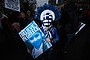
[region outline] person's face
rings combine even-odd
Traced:
[[[29,17],[31,13],[28,9],[27,14]]]
[[[20,15],[22,18],[25,18],[25,13],[23,12],[21,12]]]
[[[44,26],[46,27],[50,27],[48,26],[52,25],[52,15],[49,13],[48,13],[42,18],[45,20],[42,21]]]
[[[30,41],[35,48],[38,49],[40,46],[42,42],[42,34],[41,36],[40,32],[36,32],[33,36],[33,37],[30,38]]]

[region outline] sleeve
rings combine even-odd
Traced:
[[[59,35],[57,29],[55,28],[54,27],[52,31],[53,33],[53,39],[52,43],[56,43],[59,39]]]

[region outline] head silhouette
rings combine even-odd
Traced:
[[[42,33],[39,31],[38,31],[34,34],[33,35],[29,40],[33,46],[37,49],[39,49],[40,45],[41,47],[42,41],[43,40]]]

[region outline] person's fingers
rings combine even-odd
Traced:
[[[46,38],[47,41],[51,42],[50,38]]]

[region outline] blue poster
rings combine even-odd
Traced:
[[[45,36],[41,30],[35,22],[36,21],[32,21],[31,23],[27,25],[24,29],[19,32],[19,35],[25,43],[27,47],[29,50],[29,51],[33,57],[34,58],[36,58],[40,55],[45,51],[51,47],[53,45],[51,43],[47,41]]]

